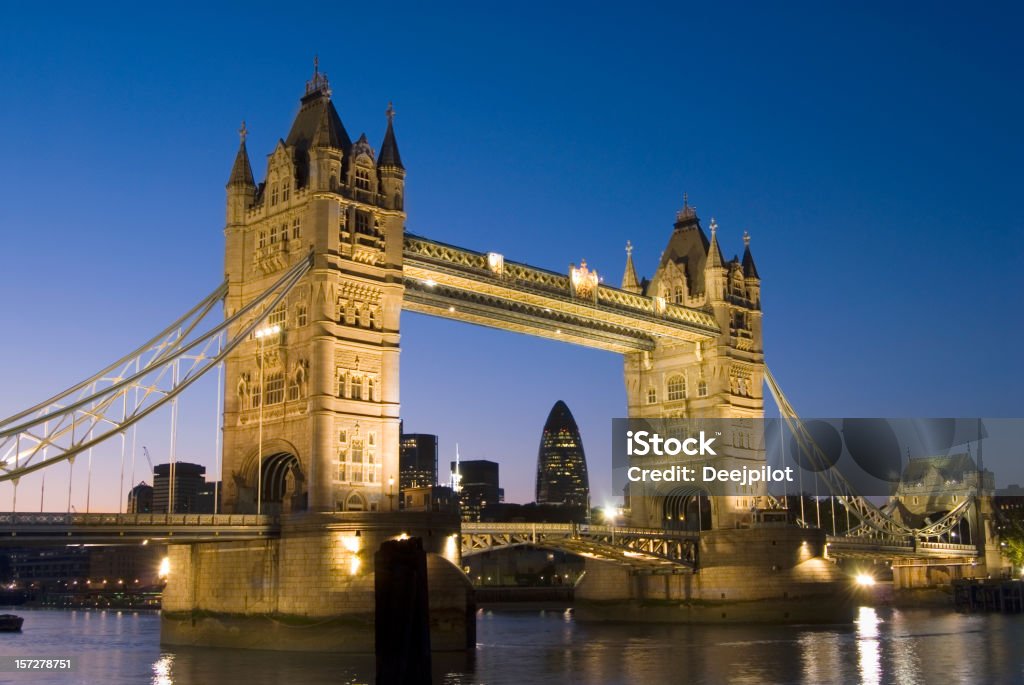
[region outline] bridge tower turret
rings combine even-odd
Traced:
[[[247,131],[244,120],[239,130],[240,144],[226,187],[227,197],[226,222],[228,227],[235,227],[244,223],[246,213],[254,200],[256,188],[246,145]]]
[[[677,214],[673,232],[644,294],[653,297],[670,314],[673,307],[699,308],[715,316],[719,331],[695,342],[657,340],[652,351],[625,354],[625,366],[628,412],[630,418],[687,418],[734,419],[735,435],[726,436],[732,457],[759,465],[757,425],[744,419],[763,419],[763,396],[764,358],[761,333],[760,280],[747,244],[743,260],[723,261],[719,245],[717,224],[712,218],[710,239],[704,231],[694,207],[684,200],[684,206]],[[699,490],[683,488],[669,497],[654,498],[641,495],[638,488],[632,488],[630,500],[632,524],[647,527],[677,527],[688,511],[700,518],[699,507],[708,505],[695,498]],[[741,496],[711,498],[711,526],[729,528],[749,516],[750,509],[758,504],[759,489],[752,488]],[[701,526],[710,526],[705,515]]]
[[[386,511],[394,501],[386,497],[388,480],[398,481],[399,405],[399,319],[403,297],[402,250],[405,215],[400,200],[404,176],[390,119],[379,166],[364,135],[353,144],[336,110],[326,75],[314,68],[287,138],[279,140],[268,158],[265,181],[254,184],[243,139],[228,187],[225,268],[229,286],[225,307],[229,315],[271,285],[291,265],[313,254],[313,268],[267,318],[260,335],[239,346],[226,360],[224,415],[224,509],[229,512],[322,511]]]
[[[405,169],[402,162],[393,126],[395,114],[393,106],[389,103],[386,113],[388,122],[378,161],[380,186],[385,205],[395,210],[401,211],[404,207],[404,185]]]

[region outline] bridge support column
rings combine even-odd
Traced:
[[[893,589],[898,590],[909,590],[932,589],[942,587],[950,587],[953,581],[968,578],[983,578],[988,575],[985,564],[962,558],[898,559],[892,563],[893,581]]]
[[[772,527],[709,531],[700,535],[700,566],[695,573],[639,574],[613,564],[587,559],[585,575],[576,589],[576,615],[581,620],[622,620],[707,623],[738,622],[839,622],[852,620],[853,612],[848,580],[834,565],[823,557],[825,537],[821,531],[786,527]]]
[[[421,538],[427,555],[431,644],[436,651],[462,650],[475,642],[475,609],[472,586],[459,568],[458,519],[449,515],[402,513],[353,513],[297,513],[283,522],[281,538],[272,540],[174,545],[169,546],[170,571],[163,601],[161,641],[168,644],[299,651],[374,652],[374,554],[383,542],[404,535]]]

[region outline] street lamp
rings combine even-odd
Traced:
[[[608,505],[603,509],[603,513],[605,521],[611,528],[612,544],[615,545],[615,521],[618,511],[616,507]]]
[[[260,394],[259,405],[258,434],[258,460],[257,483],[257,515],[262,514],[262,450],[263,428],[263,411],[266,395],[264,388],[264,338],[280,333],[281,329],[280,325],[274,324],[256,330],[254,334],[259,341],[258,353],[259,379],[258,389]]]

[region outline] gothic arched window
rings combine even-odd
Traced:
[[[684,376],[680,375],[674,375],[668,379],[667,389],[669,394],[667,396],[669,401],[675,401],[685,399],[686,395],[686,381]]]

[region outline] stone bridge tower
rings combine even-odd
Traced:
[[[680,306],[704,310],[715,316],[720,332],[698,343],[657,341],[654,351],[625,354],[625,376],[629,418],[671,418],[732,419],[723,441],[728,445],[730,458],[758,465],[763,461],[758,422],[748,420],[763,418],[763,386],[764,364],[760,280],[746,233],[744,255],[726,262],[722,255],[714,219],[710,222],[710,240],[695,211],[684,199],[684,207],[677,214],[674,228],[652,280],[639,280],[629,253],[622,288],[653,297],[661,307]],[[755,507],[760,490],[752,487],[745,496],[700,498],[698,490],[682,487],[662,498],[630,496],[632,524],[653,527],[692,527],[695,518],[700,528],[733,527]]]
[[[352,142],[335,108],[326,76],[315,69],[288,135],[268,154],[265,180],[257,185],[253,178],[242,125],[242,139],[227,186],[225,273],[230,284],[225,306],[229,315],[271,285],[291,265],[313,253],[313,268],[268,317],[257,336],[239,346],[226,361],[223,480],[226,512],[256,512],[259,486],[261,511],[388,511],[388,482],[397,483],[399,430],[399,321],[403,295],[402,266],[404,171],[393,128],[393,111],[389,105],[384,140],[377,155],[364,135]]]

